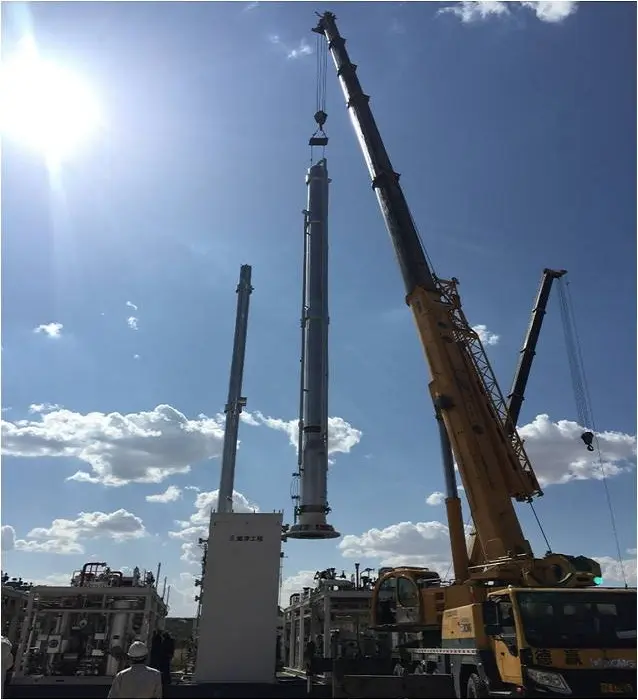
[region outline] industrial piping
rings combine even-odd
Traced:
[[[308,539],[327,539],[341,536],[325,519],[329,509],[327,498],[328,444],[328,202],[329,181],[326,158],[322,159],[308,169],[306,180],[308,191],[307,208],[304,212],[304,249],[301,376],[299,451],[299,469],[300,489],[299,502],[295,509],[295,521],[286,534],[287,538]]]
[[[233,494],[238,434],[240,415],[247,402],[246,398],[242,396],[242,386],[246,344],[249,303],[250,296],[253,290],[251,283],[251,275],[252,269],[250,265],[241,265],[239,283],[236,291],[238,296],[233,350],[229,386],[228,399],[225,409],[225,425],[220,482],[218,497],[218,513],[228,513],[233,511]]]

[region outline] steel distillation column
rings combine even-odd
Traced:
[[[302,323],[301,411],[300,422],[300,456],[299,465],[300,493],[299,504],[295,510],[295,521],[286,534],[287,538],[308,539],[327,539],[341,536],[325,519],[329,509],[327,498],[328,444],[328,200],[329,181],[326,158],[322,159],[308,169],[306,180],[308,188],[308,206],[305,212],[304,243],[304,279]]]
[[[250,265],[242,265],[240,271],[240,277],[236,292],[238,296],[233,349],[228,396],[228,400],[225,409],[225,426],[220,483],[218,498],[218,512],[223,513],[232,512],[235,469],[239,423],[241,412],[247,401],[242,395],[242,387],[250,296],[253,290],[251,283],[251,275],[252,269]]]

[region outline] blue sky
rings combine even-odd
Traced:
[[[3,52],[6,57],[24,34],[33,34],[41,54],[89,80],[101,107],[102,125],[56,173],[48,169],[41,153],[10,137],[3,140],[2,239],[3,570],[37,581],[57,581],[96,556],[116,567],[162,568],[173,587],[173,613],[190,613],[196,537],[203,534],[219,482],[220,417],[226,399],[239,266],[254,266],[244,390],[250,416],[241,424],[236,483],[238,503],[291,514],[289,488],[297,457],[288,435],[297,410],[304,177],[315,108],[314,6],[309,3],[89,3],[9,5],[3,11]],[[334,9],[437,273],[459,278],[466,314],[489,334],[488,355],[507,394],[542,268],[568,268],[596,425],[600,435],[626,570],[636,582],[635,234],[635,8],[632,3],[445,3],[339,3]],[[444,508],[435,494],[443,489],[437,433],[427,386],[428,372],[403,296],[400,276],[331,63],[326,80],[331,187],[330,352],[333,465],[328,476],[332,523],[344,536],[342,540],[285,544],[286,594],[318,569],[411,561],[448,569]],[[608,583],[621,583],[599,466],[582,447],[556,297],[550,305],[519,424],[533,462],[548,488],[537,508],[555,551],[600,557]],[[521,519],[538,554],[545,550],[528,512]]]

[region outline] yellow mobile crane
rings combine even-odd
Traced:
[[[457,697],[636,697],[636,591],[596,587],[602,582],[600,565],[591,558],[549,552],[541,557],[535,556],[518,520],[513,501],[528,502],[543,494],[481,343],[462,311],[456,279],[447,280],[436,277],[422,247],[415,223],[371,111],[368,97],[363,91],[332,13],[323,13],[314,31],[325,36],[404,281],[407,303],[412,312],[431,373],[429,386],[440,428],[447,495],[446,506],[454,572],[454,583],[443,586],[439,575],[426,569],[402,568],[387,571],[378,579],[373,596],[373,617],[377,626],[390,631],[411,631],[419,634],[424,646],[412,652],[426,661],[427,672],[452,676]],[[455,458],[476,531],[474,543],[469,553],[454,471]]]

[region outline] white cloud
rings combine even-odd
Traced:
[[[195,511],[187,521],[177,521],[176,523],[179,529],[168,533],[171,538],[183,540],[181,560],[191,563],[199,563],[201,559],[201,551],[197,545],[198,538],[204,538],[208,537],[210,518],[211,511],[218,508],[219,489],[208,492],[199,492],[194,500]],[[239,492],[233,490],[233,511],[241,513],[259,512],[259,506],[251,501]]]
[[[248,2],[242,11],[245,12],[249,12],[255,9],[260,5],[259,1],[256,0],[252,2]]]
[[[553,423],[547,414],[540,414],[530,423],[518,428],[519,434],[524,441],[525,447],[541,485],[546,486],[550,484],[565,483],[573,480],[602,479],[602,475],[597,452],[588,452],[579,436],[586,430],[573,421],[563,420]],[[603,460],[604,472],[607,477],[615,476],[636,466],[636,436],[614,431],[605,431],[597,434]]]
[[[134,360],[138,360],[140,359],[140,355],[138,354],[134,354],[133,357]]]
[[[75,520],[55,519],[49,527],[36,527],[27,533],[26,539],[16,539],[14,527],[4,525],[2,529],[3,548],[29,552],[38,552],[62,554],[81,554],[85,551],[82,540],[106,537],[117,542],[121,542],[146,536],[147,532],[141,519],[123,508],[111,513],[95,512],[81,512]]]
[[[243,411],[240,415],[240,420],[248,425],[253,426],[258,426],[262,424],[250,413]]]
[[[345,535],[339,545],[343,557],[355,559],[378,559],[380,566],[396,566],[401,564],[427,567],[436,571],[443,577],[450,574],[450,555],[449,532],[447,526],[437,521],[421,522],[413,523],[408,521],[391,525],[381,529],[373,528],[359,536],[353,535]]]
[[[280,605],[285,608],[289,605],[290,596],[295,593],[299,593],[306,587],[314,588],[317,583],[314,578],[316,571],[302,570],[293,575],[283,578],[280,594]]]
[[[69,586],[71,579],[71,575],[68,573],[55,573],[46,576],[34,579],[33,582],[35,585],[54,586]]]
[[[28,411],[31,414],[37,413],[38,414],[42,414],[56,410],[61,408],[61,406],[57,404],[44,403],[40,404],[30,404]]]
[[[332,455],[336,453],[349,453],[361,440],[362,432],[340,417],[329,417],[328,422],[328,454]],[[264,425],[272,429],[281,431],[288,435],[290,444],[296,448],[298,444],[298,423],[296,419],[286,421],[286,420],[265,416],[257,411],[252,413],[241,413],[242,420],[251,425]]]
[[[439,491],[435,491],[429,495],[426,499],[426,503],[431,506],[438,506],[444,503],[445,498],[445,494]]]
[[[190,534],[192,541],[184,542],[181,545],[181,549],[182,553],[180,559],[188,564],[195,565],[200,565],[203,553],[202,549],[198,546],[198,538],[204,538],[208,536],[207,528],[197,528],[196,533],[194,528]]]
[[[4,455],[27,457],[74,457],[90,465],[91,472],[79,471],[69,479],[113,486],[120,486],[131,482],[146,483],[160,483],[171,475],[189,472],[191,464],[220,456],[224,431],[217,421],[202,415],[194,420],[187,419],[182,413],[167,405],[160,405],[151,411],[127,414],[94,412],[83,414],[64,409],[55,410],[40,416],[40,420],[2,421],[2,442]]]
[[[604,585],[624,585],[623,570],[629,586],[637,586],[637,562],[636,557],[624,559],[622,569],[617,559],[607,556],[596,556],[595,558],[601,565],[602,576]],[[631,553],[630,549],[627,553]]]
[[[160,483],[173,474],[188,473],[192,464],[220,456],[223,442],[223,413],[212,419],[200,414],[197,419],[189,419],[176,409],[168,405],[159,405],[154,410],[128,414],[95,412],[83,414],[52,406],[33,404],[31,410],[40,413],[39,420],[1,421],[3,454],[22,457],[55,457],[76,458],[90,465],[91,471],[78,471],[68,479],[111,486],[120,486],[130,483]],[[349,452],[361,439],[361,432],[339,417],[329,418],[329,454]],[[257,413],[242,413],[242,420],[249,425],[263,425],[287,434],[292,445],[296,445],[297,421],[286,421]]]
[[[539,20],[551,23],[561,22],[576,11],[577,7],[577,0],[541,0],[531,1],[521,0],[521,4],[534,12]]]
[[[181,489],[171,484],[164,492],[158,494],[148,495],[144,498],[147,502],[156,503],[165,503],[177,501],[181,496]]]
[[[134,316],[130,316],[127,320],[128,327],[135,331],[139,330],[138,325],[138,318]]]
[[[305,38],[302,38],[296,46],[287,43],[282,41],[279,35],[273,34],[268,37],[270,43],[282,50],[286,55],[288,59],[295,59],[312,54],[313,50],[312,46],[307,42]]]
[[[500,341],[500,336],[489,331],[485,325],[480,324],[472,327],[479,337],[480,340],[483,345],[495,345]]]
[[[169,601],[170,617],[194,617],[196,613],[196,603],[194,599],[199,592],[199,588],[195,586],[195,578],[197,577],[190,572],[181,572],[177,579],[171,579],[169,582],[171,588]]]
[[[313,53],[313,49],[312,48],[305,39],[302,39],[296,48],[293,48],[288,51],[287,56],[290,59],[294,59],[298,58],[302,56],[309,55]]]
[[[15,530],[12,526],[8,525],[1,526],[1,551],[12,551],[15,547],[16,535]]]
[[[135,311],[137,311],[139,307],[137,305],[130,301],[126,301],[126,306],[134,310]]]
[[[517,2],[504,2],[497,0],[462,0],[439,10],[438,14],[450,13],[458,17],[462,22],[467,23],[483,20],[493,17],[500,17],[509,16]],[[536,1],[520,0],[519,6],[533,12],[539,20],[550,23],[559,23],[575,12],[578,4],[577,0],[540,0]]]
[[[41,324],[32,330],[35,333],[43,333],[51,338],[58,338],[61,336],[61,332],[63,328],[63,324],[56,322],[45,324]]]

